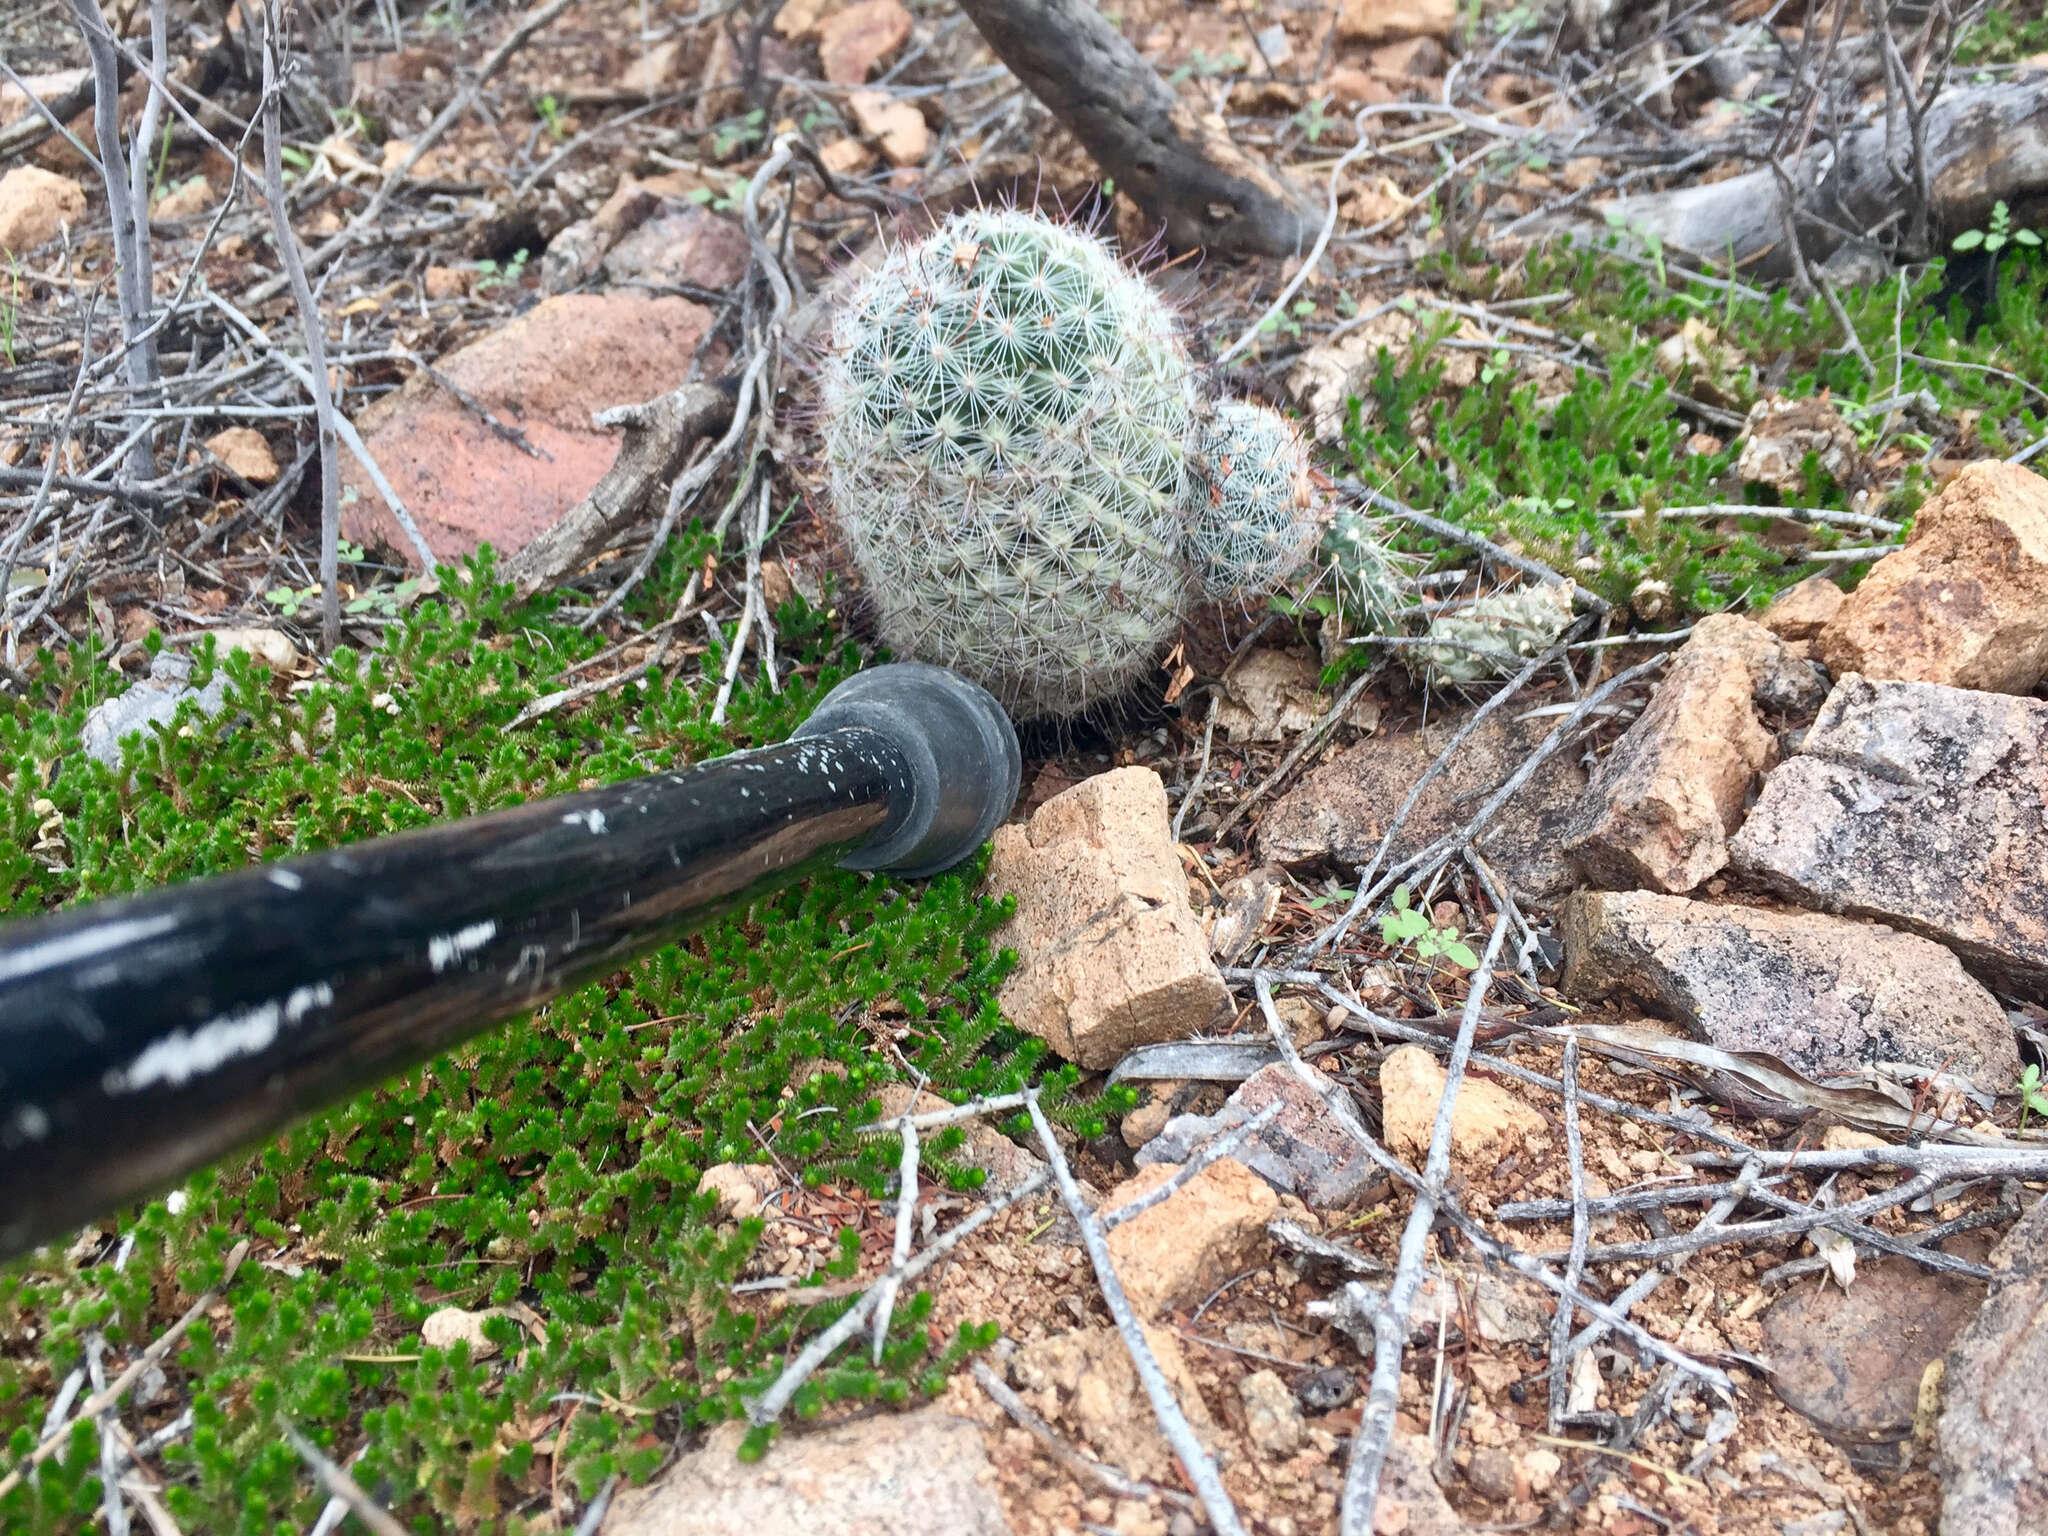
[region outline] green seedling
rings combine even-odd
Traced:
[[[1331,99],[1327,94],[1311,99],[1305,107],[1294,115],[1292,120],[1311,144],[1318,143],[1323,133],[1341,118],[1327,110]]]
[[[1463,940],[1455,927],[1438,927],[1426,912],[1411,905],[1410,889],[1404,884],[1396,887],[1392,895],[1392,908],[1380,916],[1382,939],[1390,950],[1410,948],[1417,959],[1427,961],[1444,958],[1468,970],[1476,970],[1480,959]]]
[[[1985,228],[1971,229],[1958,234],[1952,242],[1952,250],[1964,252],[1980,249],[1994,255],[2009,243],[2019,247],[2038,248],[2042,243],[2042,237],[2032,229],[2013,225],[2010,210],[2003,199],[1995,201]]]
[[[2048,1088],[2044,1088],[2044,1081],[2041,1067],[2037,1064],[2028,1063],[2022,1070],[2016,1084],[2021,1101],[2020,1129],[2024,1130],[2029,1112],[2048,1118]]]
[[[472,286],[472,292],[480,293],[496,288],[519,285],[523,280],[531,254],[524,248],[520,248],[508,262],[503,263],[487,258],[478,260],[475,265],[480,276]]]

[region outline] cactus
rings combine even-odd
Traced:
[[[1272,591],[1304,561],[1313,546],[1317,527],[1306,515],[1314,503],[1305,448],[1293,425],[1269,407],[1231,399],[1217,404],[1197,429],[1192,461],[1185,549],[1192,573],[1207,595],[1220,600]]]
[[[1553,645],[1572,616],[1572,590],[1567,585],[1546,583],[1497,593],[1435,618],[1426,637],[1437,644],[1416,647],[1410,654],[1434,685],[1464,686],[1511,676],[1529,658]]]
[[[984,684],[1019,716],[1069,716],[1127,689],[1179,624],[1189,593],[1179,545],[1193,395],[1190,369],[1166,305],[1095,237],[1024,212],[975,211],[952,216],[929,238],[894,249],[858,287],[841,315],[823,377],[824,437],[832,497],[888,644],[897,654],[947,665]]]
[[[1337,598],[1345,629],[1365,636],[1398,634],[1403,612],[1413,605],[1404,593],[1407,581],[1418,560],[1390,549],[1382,529],[1368,518],[1349,512],[1337,516],[1324,536],[1323,549],[1333,572]]]

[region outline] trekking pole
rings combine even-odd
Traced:
[[[835,688],[789,741],[607,786],[0,927],[0,1260],[27,1251],[582,983],[765,892],[830,865],[920,878],[972,854],[1010,812],[1020,784],[1020,748],[1006,715],[987,692],[940,668],[907,662],[861,672]]]

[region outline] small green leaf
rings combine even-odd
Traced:
[[[1480,963],[1479,958],[1470,947],[1461,941],[1454,941],[1444,946],[1443,953],[1454,962],[1468,970],[1476,971]]]
[[[1974,250],[1985,243],[1986,236],[1984,231],[1973,229],[1956,236],[1951,247],[1958,252]]]

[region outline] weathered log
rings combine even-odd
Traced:
[[[1237,147],[1221,120],[1182,101],[1140,54],[1088,0],[960,0],[962,9],[1012,73],[1078,138],[1110,178],[1163,226],[1167,242],[1178,249],[1201,248],[1225,256],[1296,254],[1314,240],[1322,220],[1310,197]]]
[[[1810,264],[1824,260],[1854,235],[1901,225],[1912,185],[1912,136],[1902,112],[1888,128],[1883,120],[1847,133],[1833,143],[1817,142],[1786,167],[1784,183],[1771,165],[1724,181],[1617,199],[1603,206],[1625,236],[1733,268],[1753,280],[1781,281],[1795,274],[1798,265],[1787,237],[1788,186],[1802,251]],[[2005,201],[2024,224],[2030,207],[2048,203],[2048,78],[2034,78],[1955,90],[1936,98],[1923,120],[1931,226],[1942,237],[1984,225],[1995,202]]]
[[[612,465],[584,499],[504,563],[503,573],[522,597],[561,583],[622,537],[656,492],[679,472],[693,443],[724,428],[734,407],[733,393],[716,385],[690,384],[648,403],[603,413],[605,422],[624,427],[624,439]]]

